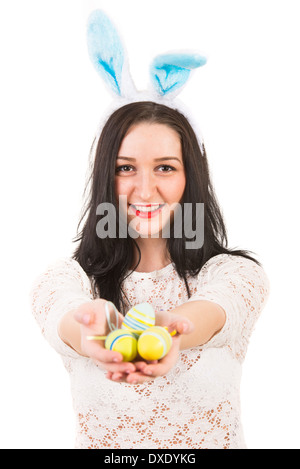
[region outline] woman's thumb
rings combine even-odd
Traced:
[[[178,321],[176,325],[176,329],[179,334],[188,334],[194,331],[194,325],[189,319],[185,318],[185,319]]]
[[[90,311],[83,311],[79,309],[74,312],[74,319],[81,324],[86,326],[91,325],[94,321],[94,313]]]

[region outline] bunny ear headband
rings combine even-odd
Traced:
[[[150,66],[150,83],[147,91],[141,92],[136,89],[129,71],[129,65],[126,53],[119,35],[116,29],[106,14],[100,10],[95,10],[90,15],[88,19],[87,32],[87,41],[89,54],[92,62],[96,70],[102,78],[115,98],[113,105],[114,110],[128,103],[147,100],[167,105],[172,108],[177,109],[185,115],[195,129],[196,125],[191,122],[190,112],[183,108],[183,104],[174,98],[178,95],[190,77],[193,70],[206,64],[206,58],[198,54],[192,53],[171,53],[160,55],[154,58]],[[200,134],[198,130],[196,133],[199,139]],[[200,137],[200,143],[202,146],[202,141]]]

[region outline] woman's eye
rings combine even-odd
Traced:
[[[162,165],[158,168],[163,168],[163,171],[161,172],[170,172],[175,170],[175,168],[169,165]]]
[[[132,170],[132,166],[128,165],[120,165],[122,166],[118,166],[116,169],[116,172],[130,172]]]

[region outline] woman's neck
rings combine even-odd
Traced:
[[[170,264],[171,260],[168,253],[166,246],[166,240],[161,238],[156,238],[146,239],[138,238],[136,241],[138,245],[141,252],[141,260],[138,266],[134,271],[141,272],[150,272],[161,269]],[[137,249],[136,248],[135,253],[134,266],[137,263],[139,258]]]

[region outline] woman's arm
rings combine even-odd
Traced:
[[[210,301],[200,300],[195,300],[183,304],[172,310],[169,321],[176,317],[189,319],[194,326],[192,332],[186,335],[181,335],[180,340],[180,350],[182,350],[204,344],[208,341],[223,328],[226,318],[225,312],[222,307],[217,304]],[[163,317],[159,320],[163,321]]]
[[[61,319],[58,325],[58,334],[63,342],[74,350],[80,355],[85,356],[82,350],[81,345],[81,338],[80,327],[79,323],[74,320],[74,314],[75,310],[71,310],[64,315]]]

